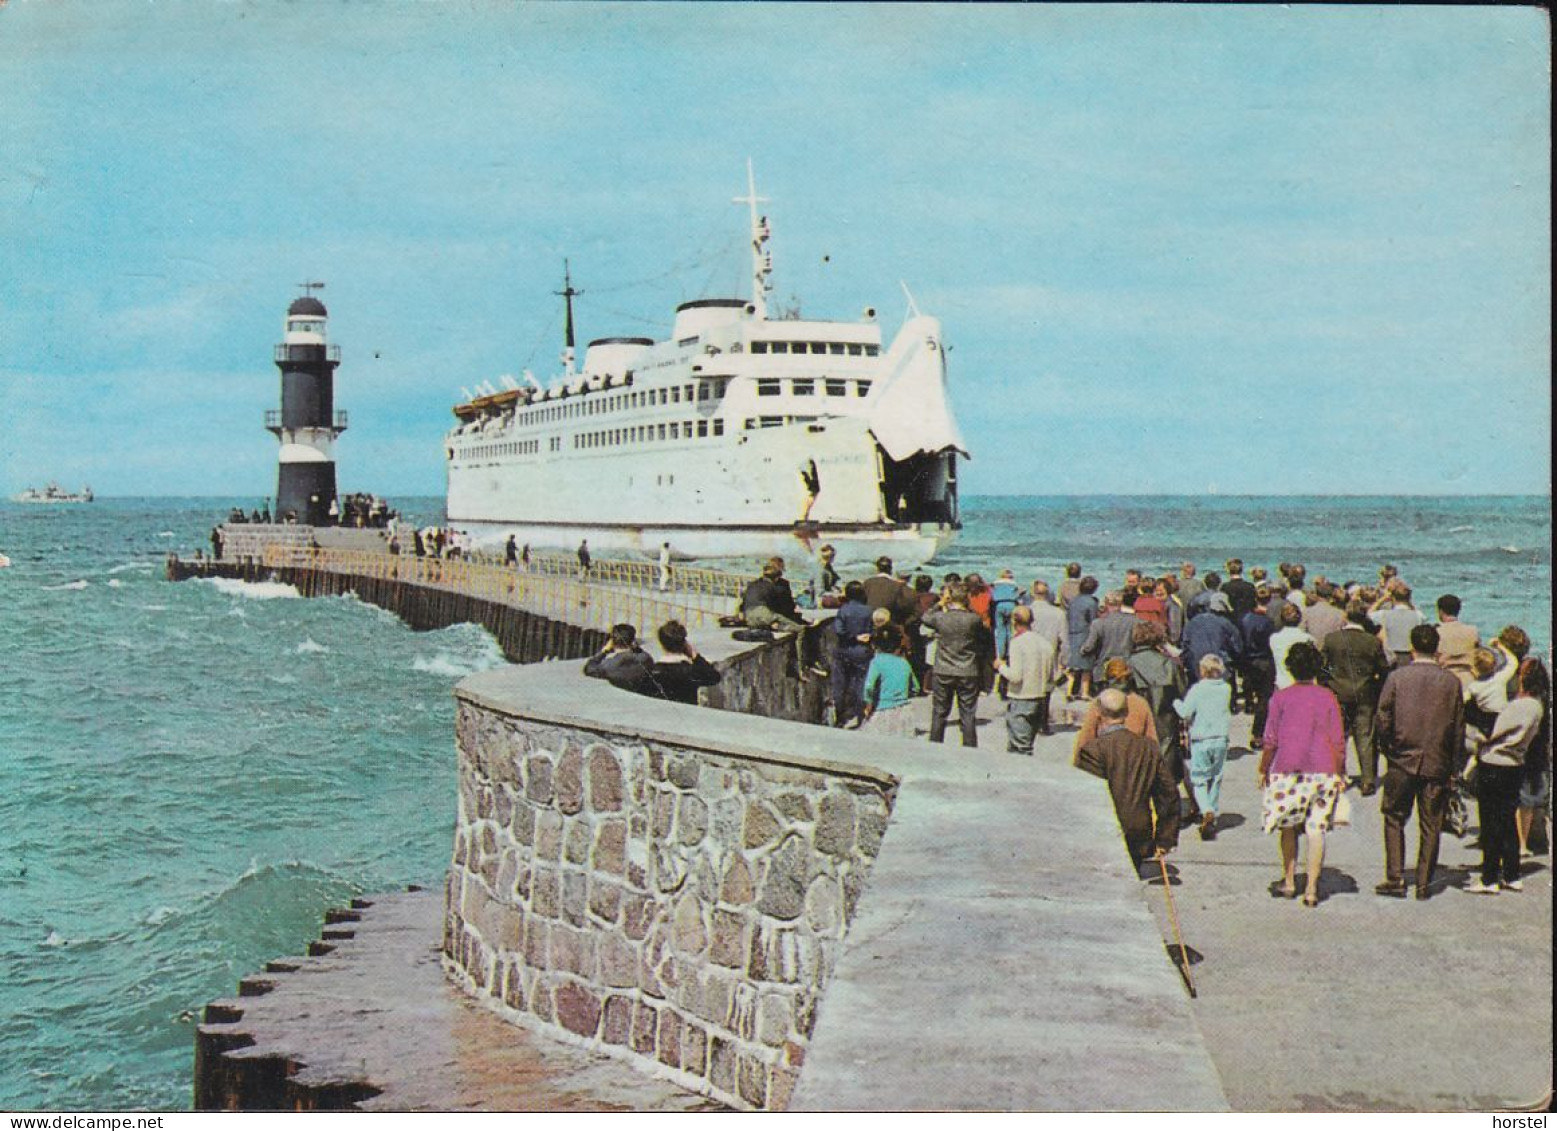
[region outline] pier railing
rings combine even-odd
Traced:
[[[677,591],[720,597],[739,598],[751,576],[707,568],[682,566],[673,563],[670,568],[669,587]],[[656,590],[660,582],[660,567],[654,562],[611,559],[592,561],[587,576],[588,580]],[[531,554],[528,572],[551,576],[583,576],[576,557]]]
[[[435,558],[290,545],[268,545],[261,558],[267,568],[312,569],[382,580],[391,580],[443,590],[511,606],[558,621],[605,630],[615,623],[630,623],[647,635],[667,620],[676,619],[692,629],[717,628],[718,616],[731,607],[715,595],[681,591],[645,591],[624,575],[608,575],[593,568],[587,578],[581,577],[574,561],[573,576],[536,569],[538,559],[532,557],[530,571],[479,561]]]

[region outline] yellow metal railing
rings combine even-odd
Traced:
[[[270,568],[305,568],[382,580],[395,580],[504,604],[562,622],[604,630],[620,622],[631,623],[646,635],[668,620],[675,619],[692,628],[716,627],[723,602],[695,592],[662,592],[635,587],[623,574],[599,572],[592,566],[588,579],[580,577],[574,561],[574,577],[535,570],[526,571],[484,561],[433,558],[289,545],[267,545],[261,559]]]
[[[733,598],[739,597],[751,577],[721,570],[673,564],[670,568],[669,589],[682,592]],[[589,580],[657,590],[660,582],[660,567],[654,562],[607,559],[593,559],[589,571]],[[528,566],[521,564],[505,568],[526,573],[560,577],[579,577],[581,572],[576,556],[532,554]],[[472,560],[498,564],[496,559],[479,553]]]

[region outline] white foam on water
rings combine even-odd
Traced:
[[[123,582],[115,577],[107,582],[107,586],[113,588],[122,588]]]
[[[300,654],[307,653],[329,653],[330,649],[327,646],[319,644],[310,638],[306,638],[303,642],[297,645],[295,651]]]
[[[146,562],[129,562],[111,568],[107,572],[111,575],[133,570],[138,570],[151,571],[157,567],[152,563]]]
[[[279,582],[249,582],[225,578],[203,578],[198,580],[202,583],[210,585],[225,595],[254,600],[293,598],[300,598],[300,594],[295,587]]]
[[[1498,547],[1506,553],[1517,554],[1521,552],[1518,547],[1511,545]]]
[[[168,606],[160,604],[149,604],[140,606],[142,610],[147,611],[158,612],[167,611]]]
[[[69,946],[69,941],[61,935],[55,930],[51,929],[48,935],[43,941],[41,945],[47,947],[54,948]]]
[[[158,926],[180,913],[178,909],[167,905],[163,905],[148,913],[142,921],[144,925],[153,927]]]
[[[160,531],[156,536],[160,538],[171,538],[175,536],[173,531]]]
[[[247,613],[241,607],[233,606],[228,611],[227,616],[246,619]]]
[[[459,657],[446,652],[440,652],[432,657],[417,656],[413,658],[412,667],[415,671],[442,677],[464,678],[484,668],[464,657]]]
[[[55,586],[48,586],[42,587],[43,590],[52,592],[63,591],[79,591],[88,588],[89,582],[83,579],[79,579],[74,581]]]

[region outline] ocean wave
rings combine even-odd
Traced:
[[[45,939],[41,942],[40,946],[51,948],[60,948],[70,946],[70,941],[60,934],[57,930],[51,929]]]
[[[169,530],[165,530],[157,533],[156,537],[163,538],[171,538],[175,536],[174,532]]]
[[[120,579],[115,578],[110,580],[106,583],[109,588],[121,588],[124,584]]]
[[[296,646],[295,652],[300,654],[311,653],[330,653],[329,647],[320,644],[308,637],[304,641]]]
[[[222,594],[253,600],[300,598],[300,594],[295,587],[279,582],[248,582],[225,578],[203,578],[197,580],[201,583],[210,585]]]
[[[90,583],[84,579],[78,579],[73,581],[53,586],[45,586],[41,587],[43,591],[51,592],[66,591],[79,591],[88,588]]]
[[[155,563],[146,562],[129,562],[110,568],[107,572],[111,575],[115,575],[127,571],[138,570],[151,571],[156,569]]]
[[[139,606],[143,611],[157,612],[164,612],[168,610],[169,606],[160,604],[148,604]]]
[[[442,677],[463,678],[486,668],[476,664],[465,657],[461,657],[445,652],[440,652],[430,658],[419,655],[413,658],[412,669],[418,672]]]

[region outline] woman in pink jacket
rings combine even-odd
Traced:
[[[1297,897],[1295,878],[1299,831],[1308,834],[1307,883],[1303,905],[1316,908],[1324,853],[1324,835],[1331,825],[1337,800],[1348,784],[1345,775],[1345,733],[1336,695],[1316,682],[1322,668],[1321,654],[1311,643],[1297,642],[1287,652],[1286,666],[1296,683],[1277,691],[1270,702],[1259,769],[1259,784],[1264,793],[1263,822],[1266,833],[1279,831],[1283,878],[1275,894],[1288,899]]]

